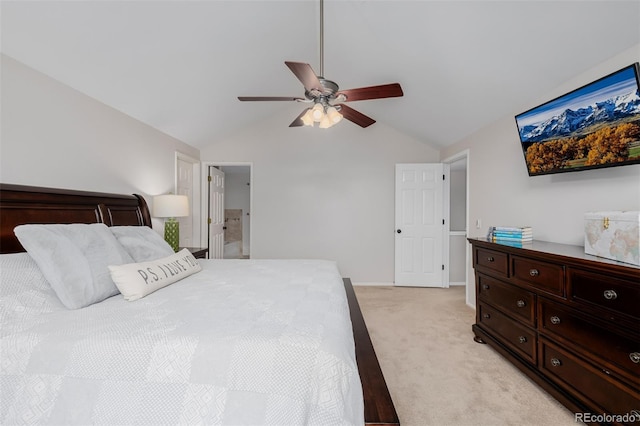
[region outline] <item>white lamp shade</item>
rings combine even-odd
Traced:
[[[301,119],[304,125],[307,126],[313,126],[314,122],[312,114],[312,109],[308,109]]]
[[[165,194],[167,195],[160,195],[153,197],[153,212],[155,217],[173,218],[176,217],[184,217],[189,215],[189,206],[188,197],[184,195]]]
[[[335,107],[332,106],[327,109],[327,115],[329,119],[334,124],[335,124],[341,121],[343,117],[342,114],[339,113]]]
[[[316,103],[312,109],[312,116],[314,121],[316,122],[320,122],[324,116],[324,108],[321,104],[317,103]]]
[[[327,115],[324,115],[321,120],[319,124],[319,128],[323,128],[323,129],[331,127],[334,123],[331,121]]]

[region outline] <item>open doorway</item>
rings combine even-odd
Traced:
[[[223,259],[248,259],[250,256],[250,213],[251,191],[251,168],[247,165],[232,166],[220,166],[220,170],[225,173],[224,232],[224,242]]]
[[[210,258],[236,259],[250,259],[251,241],[251,235],[252,165],[248,163],[211,163],[207,165],[208,174],[207,209],[208,227],[207,238]]]
[[[449,263],[450,267],[449,272],[449,282],[451,286],[459,285],[463,286],[468,284],[468,273],[469,251],[467,242],[468,226],[468,150],[464,151],[446,159],[442,162],[450,164],[449,221]],[[467,287],[467,300],[469,291]]]

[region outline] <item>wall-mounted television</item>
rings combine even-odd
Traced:
[[[515,117],[516,122],[529,176],[549,174],[634,164],[640,164],[640,68],[637,62],[622,69],[566,94],[520,114]]]

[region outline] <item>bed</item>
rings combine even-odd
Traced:
[[[334,262],[315,260],[199,260],[199,272],[134,301],[126,301],[120,294],[79,309],[66,309],[13,232],[15,226],[27,224],[103,224],[111,228],[150,227],[151,218],[143,196],[113,194],[0,184],[0,241],[2,276],[0,296],[1,333],[0,396],[0,424],[399,424],[397,416],[349,279],[342,279]]]

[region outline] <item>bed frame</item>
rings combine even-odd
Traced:
[[[9,253],[24,252],[23,248],[13,233],[14,226],[31,223],[41,224],[56,223],[103,223],[108,226],[127,225],[151,227],[151,216],[145,200],[141,195],[126,195],[4,184],[0,184],[0,253]],[[344,284],[349,306],[354,337],[356,357],[363,390],[364,402],[364,417],[366,425],[400,425],[399,420],[376,355],[350,279],[344,278]]]

